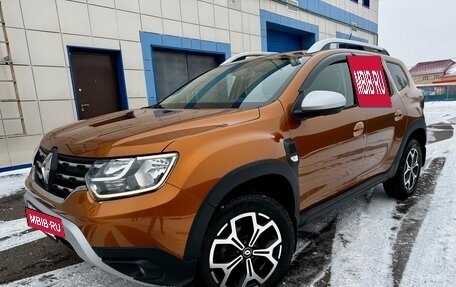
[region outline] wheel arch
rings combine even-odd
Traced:
[[[389,179],[395,175],[399,165],[399,163],[405,148],[411,139],[416,139],[419,143],[421,148],[422,156],[422,166],[424,166],[426,155],[426,143],[427,139],[426,132],[426,123],[424,118],[419,118],[411,122],[405,134],[398,152],[396,156],[392,166],[389,172]]]
[[[426,128],[421,128],[419,127],[411,132],[410,136],[408,137],[407,144],[410,140],[414,139],[417,140],[420,145],[422,155],[421,166],[424,166],[426,155],[426,147],[425,147],[427,139],[426,132]]]
[[[250,193],[263,194],[277,200],[288,212],[296,230],[299,216],[299,189],[297,169],[282,161],[272,159],[251,163],[233,170],[217,182],[204,199],[196,215],[191,227],[185,249],[184,256],[184,260],[192,260],[198,257],[202,246],[203,241],[209,225],[214,214],[223,204],[232,199]],[[274,187],[281,186],[285,183],[286,191],[275,192],[269,189],[272,185]]]

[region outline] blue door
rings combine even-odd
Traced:
[[[268,51],[275,52],[285,52],[289,51],[302,50],[303,48],[302,42],[303,42],[302,36],[300,35],[293,34],[275,30],[268,29],[267,34],[267,43]]]
[[[284,52],[308,49],[315,41],[315,34],[313,33],[274,23],[267,23],[267,50],[271,52]]]

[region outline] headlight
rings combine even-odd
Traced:
[[[102,160],[95,161],[85,177],[87,185],[89,189],[97,199],[110,199],[120,197],[129,196],[154,190],[160,188],[166,180],[178,157],[178,153],[176,153],[120,159]]]

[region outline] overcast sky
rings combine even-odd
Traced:
[[[456,60],[456,0],[379,0],[379,45],[387,49],[391,55],[402,60],[409,68],[419,62],[452,58]]]

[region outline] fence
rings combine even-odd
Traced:
[[[447,83],[443,84],[435,84],[421,85],[417,85],[417,87],[423,91],[423,94],[425,98],[425,101],[449,101],[456,100],[456,83],[452,83],[450,84]]]

